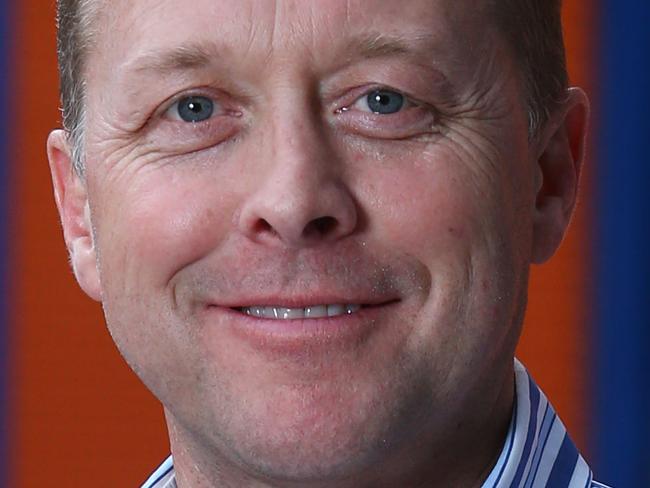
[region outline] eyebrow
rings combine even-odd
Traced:
[[[225,53],[231,49],[226,46],[217,44],[212,41],[190,43],[165,49],[144,53],[127,64],[133,66],[133,71],[140,74],[169,75],[170,73],[201,69],[214,63],[215,59],[223,58]],[[407,56],[413,58],[433,58],[435,42],[430,34],[403,36],[388,35],[372,32],[353,37],[335,50],[344,53],[341,59],[348,63],[363,59],[370,59],[394,56]]]
[[[397,55],[407,55],[420,54],[422,50],[421,47],[427,41],[431,41],[430,36],[416,36],[409,38],[393,35],[389,36],[379,33],[370,33],[354,37],[346,43],[343,52],[348,53],[348,57],[369,58],[369,59]]]
[[[222,49],[212,43],[207,43],[194,43],[178,46],[163,50],[149,52],[142,55],[133,60],[130,64],[135,66],[134,71],[139,73],[152,72],[155,74],[165,75],[175,71],[183,71],[201,68],[213,62],[215,58],[221,57],[220,53]]]
[[[428,32],[412,32],[408,36],[388,35],[380,33],[370,33],[354,37],[346,43],[344,48],[345,56],[343,61],[350,64],[361,59],[385,58],[393,56],[407,58],[416,64],[424,67],[434,72],[441,83],[448,84],[447,74],[436,65],[437,52],[444,54],[432,33]]]

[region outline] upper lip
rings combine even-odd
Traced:
[[[289,308],[304,308],[312,306],[334,304],[352,304],[366,306],[376,306],[394,302],[400,299],[396,296],[362,296],[352,295],[348,296],[336,295],[294,296],[268,295],[229,300],[221,300],[210,303],[210,306],[216,306],[226,308],[241,308],[257,306],[282,307]]]

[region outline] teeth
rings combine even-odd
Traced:
[[[336,317],[336,316],[353,314],[361,309],[361,305],[355,304],[331,304],[329,305],[317,305],[304,308],[292,308],[268,306],[258,306],[244,307],[239,309],[241,312],[254,317],[269,319],[284,320],[291,320],[307,318],[313,318]]]
[[[327,308],[327,313],[328,317],[338,316],[339,315],[343,315],[345,312],[345,307],[342,305],[328,305]]]
[[[255,317],[259,317],[261,318],[265,316],[264,313],[265,307],[247,307],[241,310],[247,314]]]
[[[320,318],[328,316],[327,311],[327,305],[316,305],[318,306],[308,307],[304,309],[305,311],[304,316],[307,318]]]

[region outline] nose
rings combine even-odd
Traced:
[[[244,201],[239,218],[239,229],[250,239],[258,243],[293,248],[312,247],[337,241],[353,233],[358,223],[357,204],[343,177],[344,166],[329,142],[325,127],[298,118],[295,123],[276,126],[266,138],[268,142],[258,147],[256,158],[259,162],[260,174],[255,180],[255,188]]]

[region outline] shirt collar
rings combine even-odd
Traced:
[[[565,428],[544,394],[534,382],[522,364],[515,359],[515,377],[516,399],[510,426],[503,449],[492,471],[481,488],[585,488],[591,485],[592,473],[588,466],[569,437]]]

